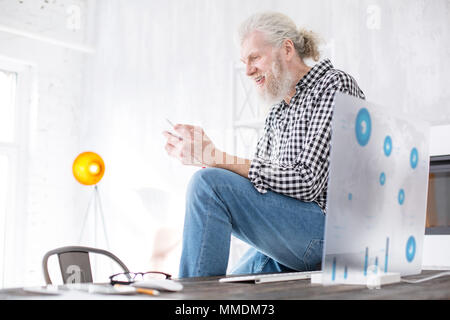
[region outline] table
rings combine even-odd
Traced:
[[[413,284],[402,282],[383,286],[379,289],[371,289],[366,286],[346,285],[323,286],[319,284],[311,284],[310,280],[299,280],[258,284],[248,283],[221,283],[217,280],[222,277],[191,278],[178,280],[185,286],[181,292],[163,292],[158,296],[151,296],[142,294],[134,295],[113,295],[91,294],[84,292],[70,292],[55,296],[34,294],[27,292],[22,288],[10,288],[0,290],[0,300],[37,299],[41,300],[52,299],[94,300],[113,299],[130,300],[145,299],[154,300],[158,299],[171,300],[412,300],[426,300],[445,299],[450,300],[450,276],[445,276],[421,283]],[[438,270],[425,270],[419,275],[404,277],[404,279],[415,280],[442,272]]]

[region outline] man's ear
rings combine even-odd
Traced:
[[[287,61],[290,61],[295,55],[295,47],[293,41],[289,39],[285,39],[283,43],[283,47],[282,48],[285,55]]]

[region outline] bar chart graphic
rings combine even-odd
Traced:
[[[360,275],[359,280],[366,278],[372,274],[385,273],[389,273],[389,237],[386,237],[384,250],[380,250],[372,255],[367,246],[364,251],[354,255],[353,258],[350,254],[344,255],[332,255],[331,276],[331,281],[334,282],[340,279],[344,282],[349,278],[349,271],[350,269],[353,276],[355,273]],[[410,252],[407,248],[406,252]],[[358,257],[360,261],[358,262]]]

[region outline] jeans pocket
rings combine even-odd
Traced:
[[[323,248],[324,240],[320,239],[312,239],[309,244],[307,248],[303,257],[303,261],[308,271],[320,270],[321,269],[321,265],[323,252]]]

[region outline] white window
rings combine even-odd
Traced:
[[[11,161],[14,157],[16,152],[14,130],[15,132],[16,108],[15,99],[16,95],[17,73],[0,69],[0,222],[0,253],[2,258],[0,267],[1,283],[3,288],[5,277],[4,271],[7,260],[5,256],[6,242],[6,233],[9,214],[11,210],[11,194],[13,190],[13,175],[11,175]]]
[[[0,137],[0,142],[5,143],[14,143],[15,113],[16,108],[15,103],[16,91],[17,73],[4,70],[0,70]]]
[[[9,164],[9,160],[7,156],[3,154],[0,154],[0,220],[0,252],[1,256],[0,263],[1,287],[3,287],[4,279],[5,255],[4,257],[6,222],[6,213],[8,210],[8,205],[7,203],[9,187],[10,184],[8,172],[9,170],[8,166]]]
[[[0,58],[0,288],[15,284],[21,276],[21,267],[17,265],[20,259],[23,264],[23,247],[26,222],[25,216],[25,179],[26,171],[25,157],[27,145],[27,136],[29,129],[28,112],[31,100],[31,66],[21,63]]]

